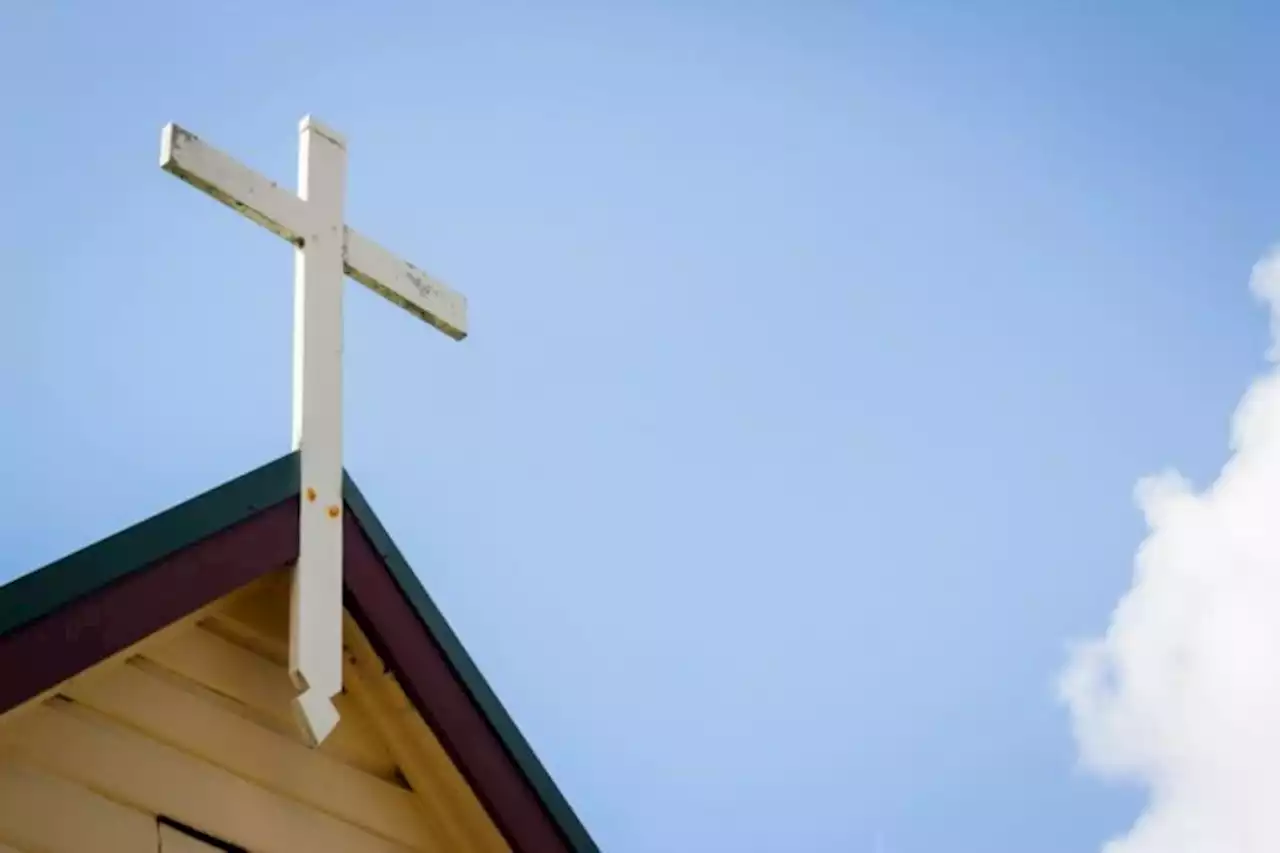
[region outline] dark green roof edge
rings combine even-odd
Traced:
[[[84,548],[42,568],[12,580],[0,588],[0,636],[55,611],[67,604],[133,573],[182,548],[236,524],[299,493],[299,470],[297,452],[293,452]]]
[[[45,616],[78,599],[138,571],[179,550],[230,527],[300,493],[299,455],[296,451],[275,460],[45,566],[0,586],[0,636]],[[498,699],[352,479],[344,472],[344,500],[408,601],[438,643],[458,677],[575,852],[600,853],[593,840]]]
[[[344,500],[381,557],[408,601],[439,644],[451,666],[498,736],[504,747],[531,785],[565,838],[576,853],[599,853],[599,849],[459,640],[349,474],[344,471]]]

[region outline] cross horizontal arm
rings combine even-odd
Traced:
[[[160,138],[160,167],[301,248],[311,230],[307,202],[219,151],[191,132],[167,123]],[[457,341],[467,337],[467,298],[350,228],[344,233],[343,272]]]
[[[300,246],[309,229],[306,203],[297,196],[251,170],[177,125],[170,123],[163,128],[160,164],[162,168],[251,219],[288,241]]]
[[[163,129],[160,164],[162,168],[301,248],[311,228],[312,213],[306,201],[246,167],[172,122]],[[348,227],[344,234],[344,273],[453,338],[459,341],[467,336],[466,297]]]
[[[344,269],[347,275],[456,340],[463,340],[467,334],[466,297],[348,227],[345,231]]]

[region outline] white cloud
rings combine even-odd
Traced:
[[[1102,774],[1141,782],[1151,792],[1146,810],[1128,833],[1104,845],[1104,853],[1278,853],[1280,849],[1280,365],[1254,382],[1237,409],[1232,426],[1232,456],[1213,485],[1198,494],[1175,472],[1147,479],[1137,485],[1136,496],[1150,529],[1136,556],[1133,585],[1117,606],[1105,636],[1075,647],[1060,683],[1084,765]],[[1271,308],[1273,363],[1280,362],[1280,250],[1274,250],[1254,267],[1250,289]]]

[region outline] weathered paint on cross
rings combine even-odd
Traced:
[[[342,442],[341,411],[342,294],[344,273],[458,341],[466,336],[466,298],[343,224],[347,145],[341,136],[308,116],[300,124],[299,194],[290,193],[172,123],[162,129],[161,167],[295,245],[295,298],[293,380],[293,444],[300,451],[302,492],[298,567],[294,574],[291,614],[290,672],[300,693],[295,702],[300,724],[313,744],[321,743],[338,721],[331,698],[342,690]]]
[[[296,700],[297,718],[313,742],[320,743],[337,724],[338,713],[330,698],[342,690],[342,641],[340,627],[342,619],[342,401],[341,382],[343,269],[343,216],[346,164],[345,141],[308,117],[300,125],[299,194],[310,214],[295,254],[293,366],[293,446],[300,451],[301,498],[299,556],[292,586],[289,671],[301,693]]]

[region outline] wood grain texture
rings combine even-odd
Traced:
[[[211,703],[135,665],[125,665],[106,680],[67,693],[73,699],[164,743],[266,788],[376,834],[414,848],[430,847],[433,834],[416,798],[410,791],[373,777]]]
[[[260,786],[229,771],[150,738],[78,703],[57,700],[28,716],[14,737],[5,737],[0,747],[17,761],[107,795],[118,802],[151,814],[161,814],[259,853],[285,853],[302,850],[329,853],[358,850],[370,853],[402,853],[413,848],[384,838]],[[429,853],[445,850],[441,846],[426,844],[416,848]]]
[[[252,664],[252,671],[260,672],[265,669],[264,662],[275,665],[277,671],[268,678],[279,684],[287,682],[286,666],[288,650],[289,594],[287,573],[281,572],[265,578],[253,594],[229,598],[217,606],[201,624],[203,628],[222,642],[203,642],[204,655],[193,649],[181,649],[167,657],[167,664],[187,676],[213,687],[208,672],[234,673],[234,667],[216,663],[212,658],[231,656],[241,660],[246,651],[263,659]],[[348,695],[339,695],[333,700],[341,715],[337,727],[318,748],[322,752],[388,781],[398,781],[397,766],[383,741],[372,728],[367,717]],[[283,691],[249,700],[274,720],[292,724],[288,708],[280,703]],[[242,695],[249,686],[236,687],[221,677],[223,691]]]
[[[338,698],[343,722],[320,749],[329,750],[342,741],[345,728],[355,721],[363,721],[362,738],[374,738],[394,770],[398,770],[409,783],[435,826],[444,827],[457,849],[475,850],[481,853],[508,853],[509,847],[445,751],[395,681],[349,614],[344,620],[344,646],[348,655],[344,673],[345,693]],[[234,636],[239,644],[278,663],[287,645],[288,595],[287,580],[277,575],[262,579],[253,595],[237,596],[211,612],[207,626]],[[234,667],[202,662],[203,654],[193,654],[189,648],[180,645],[165,660],[189,675],[209,680],[208,672],[234,671]],[[222,679],[222,689],[248,697],[251,691],[245,686],[235,687]],[[250,700],[260,707],[278,699],[262,697]],[[216,653],[219,648],[201,640],[207,651]],[[274,679],[285,680],[282,671]]]
[[[157,830],[154,816],[122,805],[70,781],[17,763],[0,750],[0,839],[18,849],[42,853],[141,853],[156,849]]]

